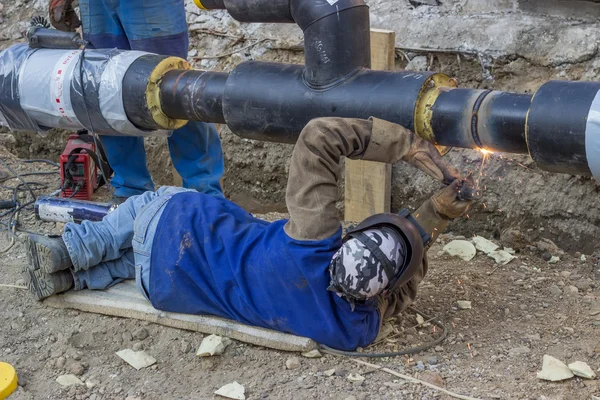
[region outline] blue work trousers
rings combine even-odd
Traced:
[[[138,50],[187,59],[189,40],[185,11],[184,0],[79,0],[84,36],[92,48],[112,48]],[[169,149],[174,167],[182,177],[184,187],[215,195],[222,195],[220,180],[224,171],[224,163],[221,143],[214,124],[192,121],[183,127],[174,131],[168,141]],[[114,176],[111,181],[116,197],[127,197],[154,190],[154,184],[148,170],[143,138],[124,136],[102,136],[102,142],[106,149],[108,160],[114,171]]]
[[[103,290],[125,279],[135,279],[139,290],[148,298],[151,251],[156,230],[165,205],[174,194],[191,190],[177,187],[161,187],[158,191],[130,197],[115,210],[97,222],[85,221],[81,224],[67,223],[62,237],[66,245],[75,270],[75,290],[90,289]]]

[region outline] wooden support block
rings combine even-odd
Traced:
[[[390,211],[391,195],[391,165],[376,162],[346,159],[345,170],[345,221],[361,221],[374,214]],[[393,70],[395,66],[395,32],[386,30],[371,29],[371,64],[373,70]]]

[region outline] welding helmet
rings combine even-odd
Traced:
[[[406,209],[397,214],[384,213],[371,216],[355,227],[347,232],[342,241],[342,245],[332,258],[329,269],[331,281],[328,290],[332,291],[347,300],[353,308],[357,301],[363,301],[379,295],[389,295],[403,286],[413,277],[420,267],[424,253],[424,249],[432,238],[423,231],[416,221]]]

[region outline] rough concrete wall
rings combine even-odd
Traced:
[[[517,8],[515,1],[455,0],[441,1],[439,6],[414,6],[407,0],[370,0],[372,27],[396,30],[398,48],[428,48],[475,52],[481,56],[398,51],[397,68],[406,68],[409,58],[411,69],[433,69],[457,77],[462,86],[532,92],[548,79],[600,80],[600,59],[597,54],[600,35],[597,22],[526,13]],[[599,186],[588,179],[538,171],[526,157],[495,156],[484,170],[485,201],[470,212],[470,219],[454,225],[452,229],[466,234],[489,232],[499,233],[507,227],[517,227],[533,239],[542,236],[558,239],[563,247],[591,252],[594,248],[594,238],[600,235],[600,204],[596,199]],[[186,0],[192,40],[190,58],[198,68],[229,71],[241,62],[253,59],[268,61],[302,63],[302,33],[295,25],[239,24],[224,12],[200,12],[190,0]],[[225,187],[228,195],[253,210],[284,209],[284,193],[291,146],[256,142],[239,138],[223,127],[221,132],[226,159]],[[436,185],[410,166],[398,165],[393,168],[393,207],[414,206],[432,193]],[[14,4],[2,0],[4,17],[11,15],[10,22],[0,25],[0,48],[13,42],[31,15],[45,13],[46,1],[20,1]],[[22,156],[43,155],[58,157],[64,138],[57,134],[48,139],[19,133],[15,147]],[[147,141],[149,165],[158,184],[172,183],[168,153],[163,140],[154,138]],[[447,157],[463,170],[480,170],[481,154],[468,150],[455,150]],[[222,55],[238,50],[232,56]]]

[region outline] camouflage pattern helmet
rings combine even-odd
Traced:
[[[381,294],[393,280],[403,266],[407,253],[405,240],[396,230],[385,226],[381,226],[359,232],[351,233],[349,238],[345,241],[340,249],[334,254],[329,268],[331,280],[329,289],[347,300],[353,306],[356,301],[362,301]]]

